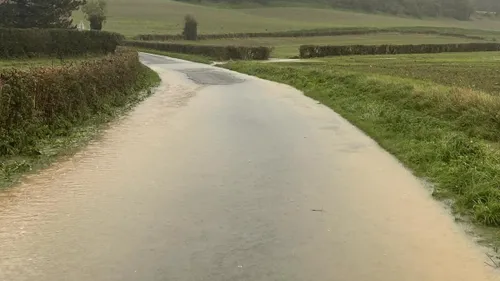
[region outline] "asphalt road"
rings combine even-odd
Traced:
[[[485,264],[486,256],[453,220],[441,205],[433,200],[428,189],[374,142],[329,109],[306,97],[293,88],[208,66],[151,55],[142,55],[143,62],[159,72],[164,82],[156,93],[125,117],[112,124],[102,136],[76,155],[26,179],[23,184],[0,194],[0,280],[73,281],[225,280],[342,281],[468,281],[497,280],[498,274]]]

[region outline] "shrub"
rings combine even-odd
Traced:
[[[82,8],[83,13],[85,14],[85,18],[90,22],[90,26],[91,30],[102,30],[103,24],[106,21],[107,3],[105,0],[93,0],[86,3]]]
[[[185,21],[183,33],[184,39],[187,40],[196,41],[198,37],[197,30],[198,23],[194,17],[190,15],[186,15],[185,17]]]
[[[305,58],[350,55],[367,55],[390,54],[407,54],[430,53],[455,52],[469,52],[492,51],[500,51],[500,44],[496,43],[464,43],[462,44],[433,44],[411,45],[359,45],[337,46],[326,46],[304,45],[300,46],[300,57]]]
[[[123,41],[124,45],[129,46],[153,49],[156,50],[177,53],[192,54],[208,56],[214,59],[221,60],[265,60],[269,58],[271,51],[271,49],[267,47],[254,47],[232,46],[221,46],[199,45],[179,44],[156,42],[134,41]]]
[[[43,138],[67,134],[73,125],[86,120],[92,116],[105,112],[110,107],[124,105],[131,94],[136,92],[131,91],[145,73],[145,67],[139,62],[137,53],[130,51],[119,51],[115,54],[106,56],[100,59],[87,61],[86,62],[58,67],[49,67],[33,68],[28,70],[8,69],[0,71],[0,156],[38,153],[35,149],[36,141]]]
[[[88,53],[101,54],[113,53],[123,38],[120,34],[107,32],[88,31],[84,31],[61,29],[16,29],[0,28],[0,58],[38,57],[41,56],[62,57],[83,55]]]

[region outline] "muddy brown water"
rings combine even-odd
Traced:
[[[485,264],[486,256],[471,240],[442,207],[430,197],[428,190],[392,157],[378,147],[375,143],[329,109],[305,97],[290,87],[207,66],[151,55],[142,55],[143,61],[161,74],[163,83],[156,93],[125,117],[114,123],[95,141],[76,155],[25,179],[23,183],[0,194],[0,281],[31,280],[43,281],[68,280],[201,280],[374,281],[395,281],[498,280],[498,274]]]

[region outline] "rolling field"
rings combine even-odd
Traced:
[[[197,41],[196,44],[213,45],[232,45],[255,46],[261,46],[274,47],[272,57],[286,58],[291,57],[298,56],[299,46],[308,44],[317,45],[369,45],[392,44],[431,44],[454,43],[481,42],[481,40],[473,40],[469,39],[435,35],[415,34],[402,34],[392,33],[382,34],[353,35],[333,36],[301,37],[289,37],[249,38],[224,39],[204,40]],[[188,44],[193,44],[193,41],[178,41]]]
[[[406,55],[384,56],[357,56],[330,58],[324,59],[324,63],[333,68],[359,72],[369,74],[377,74],[388,75],[392,77],[406,78],[435,83],[441,85],[481,91],[500,97],[500,85],[498,78],[500,75],[500,52],[477,52],[475,53],[453,53]]]
[[[454,27],[491,30],[500,29],[500,21],[486,20],[479,20],[464,22],[448,19],[429,19],[421,20],[413,18],[405,18],[383,15],[376,15],[326,9],[299,7],[269,7],[245,9],[230,9],[188,4],[166,0],[109,0],[109,13],[108,20],[105,26],[105,30],[118,32],[128,36],[133,36],[139,34],[180,34],[182,29],[183,18],[187,13],[195,16],[199,23],[199,33],[261,32],[309,29],[331,27],[351,27],[355,26],[369,27],[420,26]],[[75,13],[75,22],[77,23],[83,18],[81,13]]]

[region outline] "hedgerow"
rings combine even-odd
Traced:
[[[470,52],[493,51],[500,51],[500,43],[463,43],[461,44],[432,44],[410,45],[349,45],[343,46],[327,45],[323,46],[311,45],[302,45],[299,50],[301,58],[324,57],[329,56],[360,55],[398,54],[411,54],[432,53],[455,52]]]
[[[123,41],[124,46],[129,46],[152,49],[156,50],[176,53],[193,54],[207,56],[219,60],[265,60],[269,58],[272,49],[268,47],[255,47],[233,46],[219,46],[201,45],[179,44],[157,42],[135,41]]]
[[[0,71],[0,157],[18,155],[31,155],[39,153],[36,149],[36,142],[41,139],[68,134],[74,126],[96,115],[106,113],[110,108],[122,106],[141,88],[145,87],[145,80],[149,70],[139,62],[137,53],[129,50],[119,50],[114,55],[110,55],[94,60],[54,67],[45,67],[26,69],[5,69]]]
[[[280,31],[276,32],[233,33],[219,34],[199,34],[197,38],[199,40],[209,40],[235,38],[252,38],[283,37],[303,37],[326,36],[358,35],[362,35],[380,33],[392,33],[392,32],[404,34],[423,34],[462,38],[474,40],[488,40],[489,38],[482,36],[470,34],[468,33],[480,33],[484,35],[492,35],[483,31],[479,31],[451,28],[407,27],[374,28],[362,27],[348,27],[346,28],[329,28],[305,30]],[[165,34],[141,34],[133,38],[137,40],[152,41],[169,41],[182,40],[184,39],[183,35]]]
[[[82,31],[66,29],[28,29],[0,28],[0,58],[45,57],[57,57],[61,58],[89,54],[104,54],[113,53],[123,38],[123,36],[117,33],[93,31]]]

